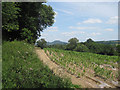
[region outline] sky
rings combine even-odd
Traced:
[[[50,27],[49,27],[46,29],[41,33],[41,37],[38,39],[44,38],[46,41],[51,42],[55,40],[59,40],[61,41],[68,42],[68,40],[75,37],[81,42],[83,42],[90,38],[95,41],[100,41],[117,40],[118,38],[118,2],[47,2],[46,5],[50,5],[53,9],[56,14],[55,15],[55,20],[54,18],[55,23]]]

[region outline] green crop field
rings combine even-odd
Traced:
[[[69,72],[72,74],[76,75],[76,77],[80,77],[84,75],[94,76],[98,76],[104,79],[105,80],[112,80],[117,81],[118,75],[118,63],[117,65],[118,60],[118,56],[113,56],[101,55],[87,52],[83,52],[69,51],[56,49],[50,48],[44,48],[45,53],[50,57],[52,61],[57,62],[55,63],[59,64]]]

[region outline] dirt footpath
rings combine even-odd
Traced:
[[[81,85],[83,89],[84,88],[103,88],[99,86],[99,83],[97,83],[94,81],[85,77],[79,78],[75,77],[77,76],[72,75],[69,73],[59,65],[52,61],[50,59],[46,54],[44,51],[44,50],[37,48],[35,48],[35,50],[37,54],[40,59],[41,61],[42,59],[42,62],[48,66],[52,71],[53,69],[53,71],[55,74],[60,76],[61,77],[66,77],[70,78],[72,83],[77,85]]]

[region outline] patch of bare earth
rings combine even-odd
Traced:
[[[50,60],[50,59],[46,54],[44,51],[44,50],[36,48],[35,49],[35,50],[37,54],[40,59],[41,61],[42,59],[42,62],[48,66],[55,74],[61,77],[66,77],[70,78],[72,83],[78,85],[80,85],[84,88],[115,88],[115,86],[113,85],[109,85],[111,84],[106,83],[102,80],[101,80],[97,77],[98,78],[92,77],[91,77],[88,75],[87,74],[81,77],[77,78],[76,75],[72,74],[67,71],[67,69],[61,67],[61,66],[54,62]],[[48,54],[49,54],[48,50],[47,53]]]

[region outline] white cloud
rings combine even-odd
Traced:
[[[67,14],[73,15],[73,13],[69,11],[65,10],[63,10],[61,11]]]
[[[99,19],[95,19],[91,18],[82,22],[85,23],[101,23],[103,22]]]
[[[96,36],[97,35],[101,35],[101,33],[97,32],[93,32],[91,33],[87,33],[86,36],[89,37]]]
[[[101,33],[97,33],[94,32],[90,34],[93,36],[100,35],[101,35]]]
[[[58,31],[58,27],[49,27],[48,26],[47,31],[52,32],[57,32]]]
[[[118,22],[118,16],[113,16],[115,17],[110,17],[110,19],[105,23],[110,24],[117,24]]]
[[[57,32],[59,30],[46,30],[52,32]]]
[[[73,15],[73,13],[67,10],[59,9],[54,9],[57,10],[63,13]]]
[[[70,29],[76,29],[80,30],[87,29],[96,29],[96,27],[79,27],[69,26]]]
[[[86,29],[86,27],[77,27],[71,26],[68,28],[73,29],[80,29],[78,30],[82,29]]]
[[[77,25],[80,25],[82,23],[78,22]]]
[[[80,31],[74,31],[70,32],[66,32],[62,33],[62,35],[69,36],[71,36],[79,34],[84,34],[86,32]]]
[[[105,29],[105,31],[114,31],[114,29],[108,28],[109,29]]]
[[[84,16],[91,17],[103,17],[104,18],[118,15],[118,3],[113,3],[109,1],[109,3],[106,3],[105,1],[101,3],[97,2],[91,2],[88,0],[87,1],[89,2],[87,3],[70,3],[70,6],[73,6],[68,8],[72,8],[70,9],[73,10],[73,13],[77,13],[76,16],[79,16],[77,15],[84,17]]]

